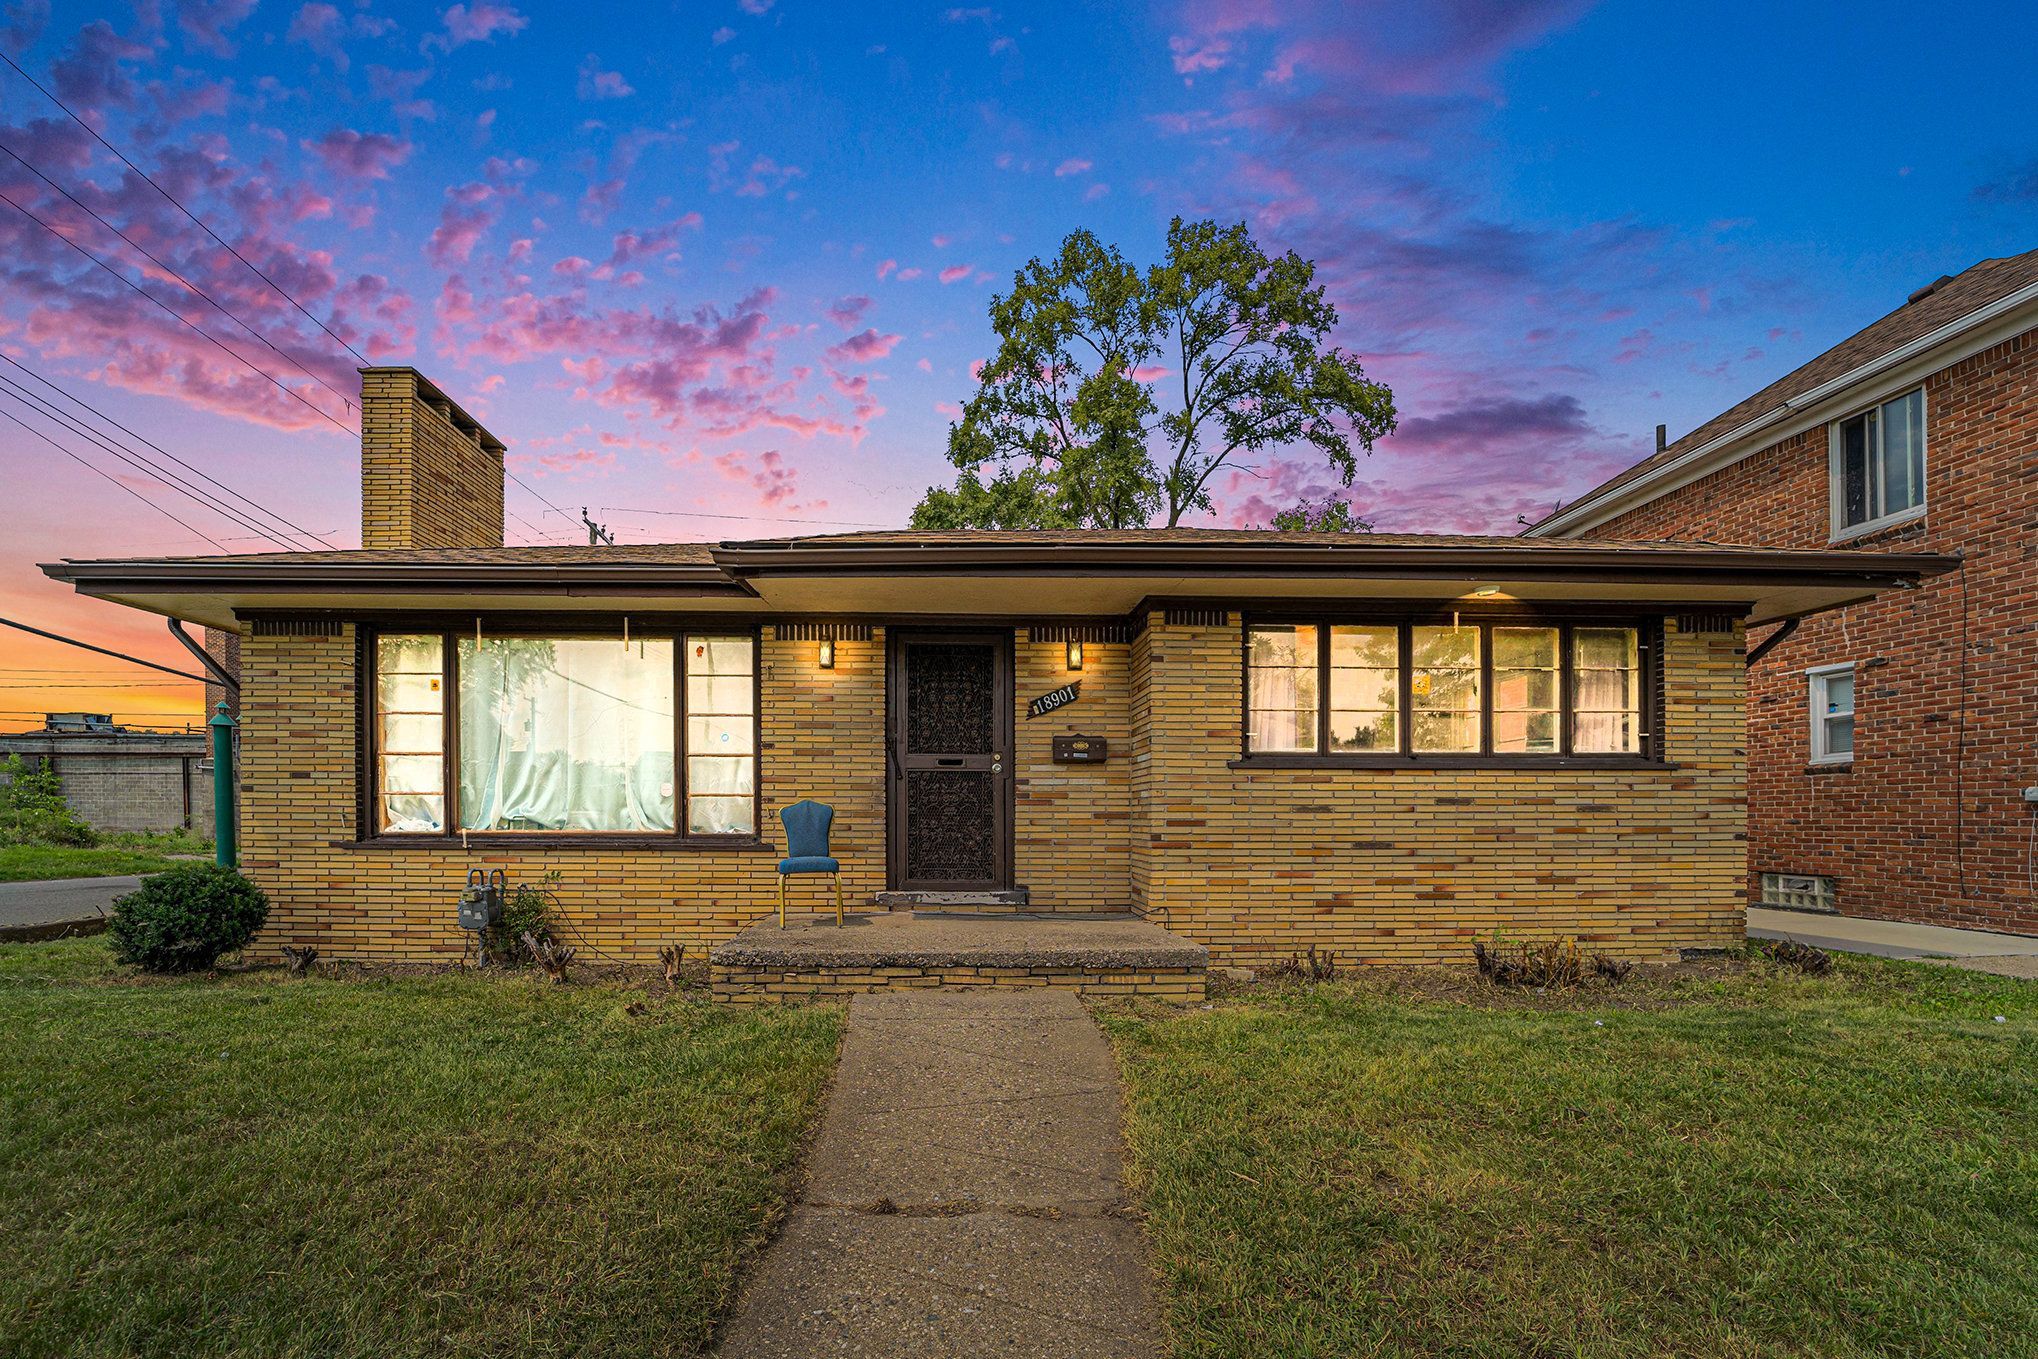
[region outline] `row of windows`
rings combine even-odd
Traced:
[[[757,728],[754,637],[691,634],[630,640],[547,637],[457,638],[433,634],[384,634],[376,640],[374,828],[380,834],[444,834],[450,825],[464,831],[531,831],[677,833],[683,804],[685,833],[694,836],[752,835],[756,832]]]
[[[1635,626],[1533,625],[1454,621],[1450,623],[1254,623],[1247,630],[1246,753],[1344,756],[1642,754],[1645,744],[1641,631]]]

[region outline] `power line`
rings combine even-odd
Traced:
[[[264,272],[250,261],[173,195],[138,166],[87,122],[73,111],[4,52],[0,52],[0,59],[26,80],[131,170],[139,176],[216,242],[326,334],[367,366],[372,362],[306,308]]]
[[[0,393],[11,397],[31,410],[57,422],[63,429],[86,439],[96,447],[198,504],[221,515],[237,526],[253,530],[285,550],[296,550],[293,544],[264,530],[262,526],[193,487],[183,479],[107,442],[63,412],[34,396],[4,376],[0,376]],[[208,536],[206,541],[225,552],[224,544]]]
[[[614,513],[758,522],[799,523],[879,529],[891,527],[885,524],[861,521],[846,521],[788,516],[758,516],[734,514],[644,509],[636,509],[625,507],[601,507],[603,512]]]
[[[100,420],[145,445],[153,451],[283,526],[297,536],[315,541],[328,548],[334,547],[323,535],[305,529],[245,494],[234,489],[104,413],[76,394],[55,384],[1,351],[0,360]],[[278,540],[274,533],[261,532],[254,535],[274,542]]]
[[[0,408],[0,416],[44,441],[88,469],[159,512],[185,530],[225,552],[224,546],[160,505],[37,429],[24,423],[8,411]]]
[[[151,669],[209,685],[216,683],[215,679],[182,671],[137,657],[85,642],[6,618],[0,618],[0,626],[8,627],[74,647],[125,661]]]
[[[265,378],[284,392],[344,432],[350,434],[358,433],[310,401],[302,394],[248,359],[229,348],[216,337],[199,327],[54,227],[1,191],[0,202],[6,202],[55,237],[86,257],[124,285],[149,301],[229,356]]]
[[[350,396],[333,387],[297,359],[277,346],[264,335],[164,261],[4,143],[0,141],[0,150],[34,174],[46,184],[120,238],[140,254],[194,294],[206,302],[307,377],[342,400],[350,411],[356,407]]]
[[[581,526],[581,521],[558,507],[537,491],[506,465],[504,469],[509,478],[553,512],[573,524],[577,531]]]

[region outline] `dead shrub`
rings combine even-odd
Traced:
[[[1575,940],[1552,941],[1539,945],[1524,943],[1508,948],[1497,939],[1492,948],[1475,940],[1473,951],[1479,975],[1496,986],[1545,989],[1567,989],[1583,984],[1588,978],[1616,985],[1629,978],[1635,964],[1596,953],[1588,959],[1579,949]]]
[[[543,938],[526,931],[522,936],[522,941],[532,958],[554,983],[563,984],[567,981],[567,969],[575,957],[575,949],[557,944],[548,938]]]
[[[316,947],[306,946],[301,948],[285,945],[281,948],[285,956],[288,977],[296,978],[304,977],[316,964],[319,956]]]
[[[1304,953],[1298,953],[1269,965],[1260,973],[1264,978],[1275,980],[1297,980],[1320,983],[1334,980],[1337,974],[1337,954],[1328,950],[1319,951],[1314,945]]]
[[[1774,962],[1812,976],[1825,976],[1832,970],[1832,958],[1825,950],[1791,939],[1769,942],[1763,949],[1764,954]]]

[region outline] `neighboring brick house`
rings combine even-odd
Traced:
[[[1457,537],[1210,531],[874,533],[722,543],[531,548],[500,546],[501,445],[409,370],[368,370],[363,387],[409,394],[365,409],[364,550],[60,563],[43,569],[87,594],[241,633],[242,863],[273,901],[263,945],[314,944],[328,956],[389,959],[458,956],[454,903],[470,869],[502,868],[521,881],[559,872],[559,901],[579,938],[610,955],[648,961],[662,944],[713,945],[774,914],[781,840],[774,812],[804,797],[836,809],[832,853],[858,906],[1143,917],[1233,963],[1260,964],[1327,947],[1346,962],[1465,960],[1474,939],[1577,939],[1589,949],[1637,957],[1730,946],[1742,937],[1744,624],[1837,607],[1951,568],[1938,557]],[[1068,965],[1021,958],[969,977],[1038,981]],[[938,980],[957,969],[859,966],[855,978]],[[1185,995],[1181,979],[1131,971],[1113,985]],[[748,982],[774,995],[793,983],[758,971]]]
[[[1962,569],[1795,625],[1755,631],[1749,685],[1750,885],[1754,900],[1797,905],[1825,903],[1850,914],[2038,934],[2033,804],[2024,791],[2038,784],[2038,251],[1984,262],[1916,292],[1902,307],[1529,529],[1531,536],[1728,541],[1791,548],[1943,553],[1961,558]]]

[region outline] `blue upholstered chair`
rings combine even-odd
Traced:
[[[825,873],[833,877],[838,928],[843,922],[843,900],[839,861],[829,855],[829,838],[833,815],[833,807],[810,800],[801,800],[782,809],[779,814],[787,834],[788,856],[779,862],[779,925],[784,929],[788,878],[792,874]]]

